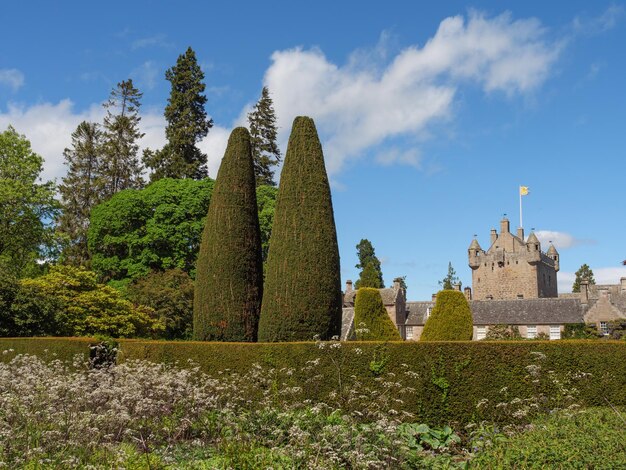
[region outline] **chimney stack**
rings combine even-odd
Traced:
[[[524,241],[524,229],[521,227],[520,226],[517,230],[517,237]]]
[[[500,233],[506,233],[510,232],[510,225],[509,220],[505,217],[501,220],[500,225]]]
[[[491,244],[495,243],[498,237],[496,229],[491,229],[490,234],[490,240]]]
[[[396,277],[398,278],[394,278],[393,283],[393,287],[395,291],[399,291],[401,287],[402,278],[400,277]]]
[[[621,277],[620,280],[621,292],[622,294],[626,294],[626,277]]]
[[[352,292],[353,288],[353,283],[351,280],[347,280],[346,283],[345,293],[347,293]]]
[[[588,303],[589,298],[589,294],[588,285],[589,283],[587,279],[583,279],[580,283],[580,295],[581,303],[586,304]]]
[[[437,294],[435,293],[433,293],[431,299],[433,303],[434,301],[435,303],[436,299]]]
[[[453,289],[453,290],[461,292],[461,285],[460,283],[456,283],[452,285]]]
[[[469,287],[465,287],[464,290],[464,294],[468,302],[472,300],[472,295],[471,288]]]

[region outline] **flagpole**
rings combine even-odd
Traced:
[[[520,216],[520,228],[523,228],[522,209],[522,193],[521,186],[519,186],[518,190],[519,194],[519,198]]]

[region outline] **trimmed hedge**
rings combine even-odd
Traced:
[[[505,392],[509,400],[515,397],[524,398],[537,393],[551,393],[547,384],[533,384],[526,367],[533,363],[531,352],[541,352],[547,356],[540,362],[544,371],[558,371],[559,376],[579,372],[592,374],[575,385],[580,390],[579,401],[586,406],[606,406],[606,400],[617,406],[626,406],[626,343],[619,341],[596,341],[574,340],[565,341],[441,342],[342,342],[340,347],[320,349],[316,343],[220,343],[120,340],[118,362],[141,359],[187,366],[189,359],[210,375],[231,374],[242,375],[249,371],[255,363],[272,370],[277,391],[285,384],[303,387],[307,397],[314,400],[327,400],[330,393],[337,391],[340,376],[344,390],[349,390],[357,379],[363,386],[380,388],[388,373],[396,374],[393,380],[400,380],[417,391],[396,397],[404,400],[400,408],[416,414],[416,420],[433,425],[448,423],[465,423],[480,419],[475,405],[482,399],[487,399],[493,404],[501,402]],[[0,339],[0,350],[12,348],[18,353],[43,354],[44,349],[57,353],[59,358],[70,359],[76,352],[88,352],[89,339],[47,338]],[[406,370],[414,371],[418,376],[407,375]],[[318,362],[311,371],[312,361]],[[311,381],[312,376],[320,379]]]
[[[25,337],[21,338],[0,338],[0,361],[5,363],[9,361],[19,354],[29,354],[38,356],[45,359],[59,359],[65,361],[70,361],[78,354],[83,354],[87,359],[90,355],[90,346],[99,343],[99,340],[91,338],[82,338],[70,337],[66,338],[54,337]]]
[[[261,239],[257,206],[254,167],[248,130],[239,126],[232,131],[218,174],[203,233],[196,268],[196,277],[194,298],[193,339],[203,341],[256,341],[263,289],[263,273]]]
[[[258,340],[262,342],[311,341],[316,335],[325,340],[341,333],[342,298],[340,279],[340,263],[331,194],[321,145],[314,122],[310,117],[295,117],[281,175],[266,267],[266,272],[258,334]]]
[[[419,341],[458,341],[471,340],[473,333],[473,321],[471,311],[468,303],[463,293],[453,290],[442,290],[437,293],[435,305],[431,314],[426,322],[421,336]]]
[[[362,287],[357,290],[355,302],[355,310],[354,323],[356,332],[357,340],[370,341],[398,341],[402,339],[398,331],[391,320],[384,306],[379,290],[375,288]],[[364,328],[367,332],[361,332]]]

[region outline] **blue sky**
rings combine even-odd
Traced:
[[[215,176],[229,131],[243,120],[264,85],[268,85],[275,101],[283,152],[293,116],[310,115],[317,121],[332,185],[344,281],[357,278],[355,246],[362,237],[370,239],[383,263],[385,282],[406,274],[410,299],[428,299],[451,261],[464,285],[472,284],[466,251],[474,233],[486,249],[490,230],[506,212],[514,229],[519,225],[518,185],[528,185],[531,194],[524,198],[524,227],[537,229],[545,242],[552,239],[561,253],[560,292],[569,291],[575,270],[585,262],[593,268],[597,281],[616,283],[626,272],[619,262],[626,258],[626,211],[624,207],[626,164],[626,6],[625,2],[495,2],[369,2],[206,2],[15,2],[3,6],[0,36],[0,129],[12,123],[46,160],[44,178],[63,177],[62,151],[76,125],[83,119],[102,119],[101,105],[117,82],[132,77],[144,93],[142,111],[145,136],[141,146],[158,147],[164,142],[162,114],[170,88],[163,73],[189,45],[193,47],[206,74],[208,110],[216,125],[201,146],[208,153],[211,176]]]

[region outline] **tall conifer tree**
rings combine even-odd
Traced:
[[[273,106],[273,102],[269,94],[268,87],[264,86],[259,100],[256,104],[253,111],[248,114],[248,118],[251,137],[252,151],[254,163],[257,186],[262,185],[275,185],[273,167],[277,165],[281,160],[281,153],[278,147],[277,142],[276,115]]]
[[[207,100],[205,94],[204,74],[197,62],[195,52],[189,47],[186,52],[178,57],[176,65],[166,71],[166,78],[171,84],[171,91],[165,111],[165,117],[167,121],[166,134],[168,142],[162,149],[156,151],[146,150],[143,157],[145,165],[152,169],[151,180],[156,180],[167,177],[172,178],[186,178],[201,179],[207,177],[207,155],[201,152],[196,144],[206,136],[213,125],[212,119],[208,119],[205,107]]]
[[[341,294],[339,256],[331,196],[322,149],[313,120],[307,117],[297,117],[294,122],[282,171],[266,269],[263,301],[259,329],[259,341],[310,341],[317,335],[324,340],[340,334],[341,316]]]
[[[194,339],[220,341],[256,341],[263,286],[263,273],[261,243],[255,186],[255,180],[248,129],[239,127],[232,132],[216,180],[203,234],[197,263],[194,302]]]
[[[378,288],[384,288],[384,284],[382,275],[381,264],[375,253],[374,247],[368,239],[363,239],[356,245],[359,262],[355,267],[362,270],[355,285],[356,289],[363,287]]]
[[[72,135],[72,147],[64,150],[65,163],[68,167],[68,171],[59,187],[62,203],[62,212],[58,221],[57,231],[66,237],[67,243],[63,250],[62,257],[65,262],[77,266],[85,265],[89,259],[87,244],[87,234],[91,209],[99,202],[98,184],[100,176],[102,133],[97,124],[83,121],[78,126]]]
[[[141,188],[144,184],[142,176],[143,168],[138,156],[139,147],[138,142],[144,135],[139,129],[140,116],[139,111],[142,94],[133,84],[132,79],[118,83],[116,88],[112,91],[109,100],[103,105],[107,111],[104,121],[102,164],[100,170],[100,193],[103,200],[124,189],[133,188]]]

